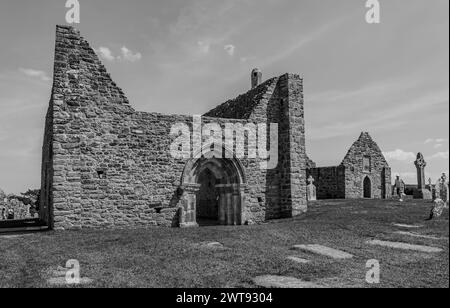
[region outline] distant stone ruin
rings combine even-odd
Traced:
[[[391,169],[380,148],[367,132],[363,132],[357,141],[352,145],[340,166],[311,168],[307,169],[307,177],[312,176],[315,180],[315,184],[317,188],[317,199],[357,199],[361,198],[372,199],[389,199],[392,197],[391,174]]]
[[[36,213],[33,208],[32,204],[28,204],[12,196],[13,195],[8,196],[4,191],[0,189],[0,221],[11,220],[21,220],[26,219],[33,218]]]

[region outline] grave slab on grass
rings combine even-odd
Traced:
[[[349,259],[354,257],[350,254],[343,251],[342,251],[324,246],[320,245],[295,245],[293,248],[296,250],[305,251],[325,256],[335,259]]]
[[[259,276],[253,279],[254,284],[260,287],[267,288],[298,288],[296,289],[305,288],[323,288],[318,285],[311,282],[306,282],[296,278],[290,277],[280,276],[266,275],[264,276]]]
[[[310,260],[305,259],[294,256],[289,256],[287,259],[296,263],[303,264],[307,264],[311,262]]]
[[[442,249],[435,247],[426,246],[409,244],[408,243],[396,242],[392,242],[376,240],[371,240],[366,242],[367,244],[381,246],[391,248],[406,250],[410,250],[415,251],[427,253],[438,253],[443,251]]]
[[[0,233],[0,239],[14,239],[26,237],[32,236],[32,234],[12,234],[4,233]]]
[[[420,238],[434,240],[450,240],[447,238],[437,237],[433,236],[423,235],[410,232],[400,231],[396,231],[398,232],[394,232],[395,234],[408,236]]]
[[[351,213],[351,214],[356,215],[366,215],[370,212],[366,211],[354,211],[352,212]]]
[[[416,225],[402,224],[394,224],[394,226],[402,228],[413,229],[421,228],[424,226],[420,225]]]

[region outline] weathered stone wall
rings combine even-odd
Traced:
[[[39,210],[39,218],[44,222],[51,227],[53,227],[53,195],[52,191],[53,183],[53,117],[53,100],[50,100],[49,107],[47,112],[45,124],[44,139],[42,150],[41,182],[41,198]]]
[[[270,79],[247,93],[225,103],[219,106],[206,114],[207,116],[228,118],[247,119],[255,123],[277,123],[279,127],[278,139],[279,143],[279,162],[277,168],[265,171],[260,171],[257,178],[260,182],[254,186],[256,190],[252,195],[259,195],[259,204],[266,205],[266,218],[271,219],[294,216],[307,212],[306,191],[306,156],[304,110],[303,81],[297,74],[286,74],[279,77]],[[270,140],[270,134],[267,132],[268,144]]]
[[[257,87],[252,89],[248,92],[226,102],[218,106],[205,114],[206,117],[236,119],[250,119],[267,120],[267,109],[274,106],[271,105],[276,104],[275,100],[280,99],[274,96],[279,80],[279,76],[266,81]],[[274,116],[278,118],[279,114],[275,111]]]
[[[315,180],[314,184],[317,190],[317,199],[345,199],[345,167],[341,166],[336,167],[325,167],[308,169],[308,177],[312,176]]]
[[[244,119],[249,120],[255,123],[279,123],[281,118],[281,103],[282,99],[280,91],[279,82],[280,78],[278,77],[266,81],[257,87],[252,89],[248,92],[219,106],[204,115],[206,116],[223,118],[228,119]],[[249,179],[251,185],[249,185],[249,197],[246,201],[254,212],[258,212],[258,208],[265,208],[264,219],[274,219],[282,217],[282,209],[280,195],[281,190],[280,181],[281,166],[279,162],[275,169],[266,170],[262,170],[252,165],[251,169],[255,170],[253,178]],[[267,132],[267,145],[271,141],[269,132]]]
[[[364,190],[363,184],[366,177],[371,180],[372,198],[379,199],[392,197],[391,190],[391,170],[380,148],[367,132],[363,132],[357,141],[352,145],[343,161],[341,165],[345,167],[345,196],[349,199],[353,199],[362,198]]]
[[[134,111],[121,89],[114,83],[95,53],[77,31],[70,27],[57,27],[53,91],[47,117],[43,151],[41,217],[56,229],[61,230],[86,228],[133,227],[153,225],[162,226],[178,226],[179,189],[188,159],[174,159],[170,153],[170,147],[175,138],[169,135],[174,123],[184,123],[192,129],[192,116],[166,115]],[[246,224],[259,223],[268,219],[295,214],[306,210],[306,187],[303,106],[300,78],[293,74],[274,79],[238,98],[235,102],[248,101],[242,105],[235,103],[235,109],[231,106],[220,108],[203,116],[203,123],[218,123],[223,130],[226,123],[281,123],[279,152],[285,153],[275,170],[265,170],[260,168],[261,159],[241,159],[245,171],[246,183],[242,183],[244,206],[242,210],[242,219]]]
[[[280,80],[280,90],[282,99],[281,103],[280,144],[280,159],[281,177],[280,181],[281,193],[281,203],[283,216],[288,217],[293,213],[294,217],[307,211],[306,188],[306,158],[305,135],[304,107],[303,100],[303,80],[297,75],[284,75]]]

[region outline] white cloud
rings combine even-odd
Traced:
[[[115,57],[110,49],[106,47],[101,47],[97,50],[95,50],[100,57],[105,60],[113,62],[111,61],[113,61],[117,58]]]
[[[19,71],[23,74],[29,77],[36,78],[37,78],[43,81],[50,81],[50,79],[47,75],[46,72],[38,70],[24,68],[20,68]]]
[[[142,59],[142,54],[138,52],[135,53],[128,49],[127,47],[123,46],[121,49],[121,56],[118,58],[121,60],[132,62],[136,62]]]
[[[441,144],[447,141],[447,139],[441,138],[433,139],[435,138],[429,138],[423,143],[428,144],[432,143]]]
[[[440,138],[435,139],[431,138],[429,138],[423,143],[428,144],[433,144],[433,148],[436,149],[442,148],[447,140],[448,139]]]
[[[400,149],[397,149],[397,150],[389,152],[385,152],[383,153],[385,157],[388,161],[400,161],[404,162],[406,161],[411,162],[415,160],[416,159],[416,155],[415,154],[411,152],[407,152]]]
[[[113,51],[110,49],[106,47],[101,47],[97,50],[95,50],[98,55],[104,60],[112,62],[117,60],[118,61],[136,62],[142,59],[142,54],[138,52],[134,52],[132,51],[128,48],[124,46],[120,49],[120,55],[116,56],[115,56]]]
[[[432,160],[437,159],[441,159],[448,160],[449,158],[449,151],[444,151],[446,152],[439,152],[433,155],[428,157],[428,159]]]
[[[230,56],[234,56],[236,49],[236,47],[234,45],[230,44],[229,45],[225,45],[224,48],[224,49]]]

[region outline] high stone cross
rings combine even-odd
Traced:
[[[425,168],[427,164],[422,153],[418,153],[416,161],[414,163],[417,169],[418,188],[417,189],[414,194],[415,199],[419,199],[432,200],[432,194],[430,190],[426,189],[425,172]]]

